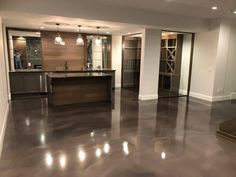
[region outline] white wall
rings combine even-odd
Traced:
[[[182,53],[181,66],[181,71],[180,82],[179,93],[185,95],[187,95],[188,86],[189,74],[189,69],[191,53],[191,48],[192,34],[184,34],[183,43]]]
[[[226,70],[225,73],[224,92],[224,96],[227,97],[229,98],[227,99],[236,99],[236,78],[236,24],[235,22],[231,22],[230,31],[230,37],[228,51],[227,58],[227,62],[225,70]],[[228,97],[229,95],[230,97],[230,98]]]
[[[214,85],[215,76],[216,62],[218,45],[220,29],[220,26],[218,21],[212,21],[211,23],[211,27],[208,31],[204,32],[196,33],[195,40],[193,58],[192,70],[191,85],[190,92],[190,96],[209,101],[213,101],[212,100]]]
[[[190,95],[198,98],[213,102],[218,101],[227,100],[236,98],[236,72],[235,68],[236,64],[236,24],[233,19],[222,18],[211,22],[211,29],[206,32],[197,33],[196,36],[195,48],[194,52],[193,71],[191,89]]]
[[[1,152],[5,129],[6,121],[8,110],[7,85],[7,74],[4,52],[5,52],[4,48],[3,31],[2,24],[2,20],[0,16],[0,154]]]
[[[140,76],[139,99],[142,100],[146,100],[157,99],[158,97],[158,90],[159,74],[160,56],[160,52],[161,46],[160,47],[161,36],[161,30],[147,29],[145,29],[142,34],[142,44],[141,55]]]
[[[112,38],[112,69],[116,70],[115,85],[117,87],[121,87],[121,76],[122,60],[122,36],[117,36],[113,35]]]
[[[230,19],[222,19],[220,23],[220,28],[218,44],[217,51],[216,63],[215,76],[213,94],[213,101],[218,101],[226,99],[223,97],[225,96],[223,91],[225,82],[226,73],[227,71],[226,70],[228,57],[230,45],[231,28],[231,24]],[[232,45],[235,46],[235,45],[236,44]]]

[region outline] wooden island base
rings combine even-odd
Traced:
[[[47,80],[49,104],[55,106],[62,105],[66,105],[82,103],[101,102],[111,102],[112,83],[112,79],[111,75],[106,74],[102,73],[98,74],[99,73],[59,73],[55,74],[47,74]]]

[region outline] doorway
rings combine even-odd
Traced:
[[[142,35],[140,34],[133,34],[131,35],[123,36],[122,43],[123,48],[122,51],[122,88],[130,89],[130,90],[138,92],[139,90],[140,67],[141,55],[141,41]]]
[[[174,32],[162,31],[161,47],[159,81],[159,87],[158,92],[159,98],[164,98],[184,96],[188,96],[189,94],[190,83],[192,62],[192,56],[194,40],[194,34],[190,33],[184,33]]]

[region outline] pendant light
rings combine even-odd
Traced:
[[[99,31],[100,27],[97,27],[97,33],[98,33],[96,41],[95,40],[96,45],[101,45],[101,37],[100,39]]]
[[[63,40],[62,42],[61,40],[60,45],[65,46],[65,42]]]
[[[57,23],[56,22],[57,28],[57,36],[55,37],[54,44],[59,45],[65,45],[65,43],[61,37],[59,31],[59,25],[61,24]]]
[[[76,45],[84,45],[84,41],[82,35],[81,36],[80,31],[81,25],[78,25],[79,31],[79,33],[76,41]]]

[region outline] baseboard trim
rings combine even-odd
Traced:
[[[153,100],[158,99],[158,95],[139,95],[139,100],[145,101],[146,100]]]
[[[11,98],[11,94],[8,94],[8,99],[10,102]]]
[[[199,99],[204,100],[210,102],[212,102],[212,97],[206,95],[193,92],[190,92],[189,96]]]
[[[232,92],[230,96],[231,101],[232,100],[235,100],[236,98],[236,92]]]
[[[115,88],[121,88],[121,84],[115,84]]]
[[[183,95],[187,95],[188,94],[187,90],[181,90],[180,88],[179,93],[179,94]]]
[[[227,95],[225,96],[216,96],[212,98],[212,102],[224,101],[231,100],[231,95]]]
[[[195,93],[196,92],[190,92],[190,95],[188,96],[192,97],[202,100],[210,102],[214,102],[223,101],[231,100],[232,98],[232,96],[230,95],[220,96],[216,96],[212,97],[207,95]]]
[[[0,159],[1,157],[3,146],[4,139],[6,127],[8,115],[9,113],[9,102],[7,105],[3,119],[3,123],[2,128],[0,131]]]

